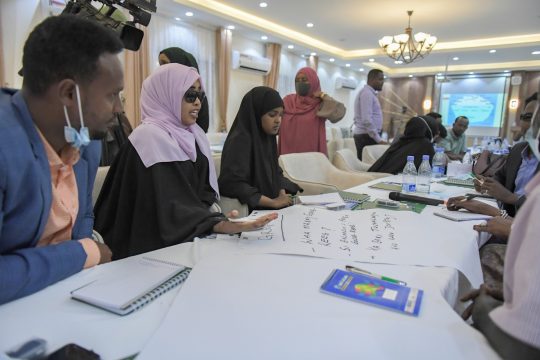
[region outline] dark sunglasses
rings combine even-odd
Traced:
[[[185,92],[184,96],[184,100],[188,103],[194,103],[198,97],[201,103],[205,97],[205,92],[203,91],[197,91],[193,89],[189,89]]]
[[[530,121],[532,118],[532,113],[524,113],[520,115],[520,120],[526,121]]]

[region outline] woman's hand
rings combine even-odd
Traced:
[[[325,93],[321,91],[317,91],[313,93],[313,97],[316,98],[320,98],[322,100],[326,94],[327,93]]]
[[[238,222],[226,221],[222,221],[213,226],[213,231],[216,233],[232,234],[237,233],[256,230],[266,226],[269,222],[274,220],[278,217],[278,213],[271,213],[266,215],[261,216],[253,220]]]
[[[485,178],[481,186],[482,193],[487,194],[507,204],[514,205],[518,201],[519,197],[515,194],[510,191],[497,181],[491,178]]]
[[[498,301],[504,301],[503,294],[500,290],[491,289],[484,284],[482,284],[479,289],[475,289],[463,296],[463,297],[459,300],[463,302],[472,301],[472,302],[464,311],[461,316],[466,321],[472,314],[477,300],[480,296],[485,295],[489,296],[493,298]]]
[[[473,229],[479,232],[486,232],[494,235],[497,237],[504,239],[508,239],[510,235],[511,227],[513,220],[512,218],[504,218],[497,216],[487,221],[486,224],[482,224],[474,225]]]
[[[281,189],[278,196],[274,199],[273,200],[273,208],[278,209],[279,209],[293,205],[293,201],[292,197],[287,194],[284,189]]]
[[[491,206],[479,201],[473,200],[466,200],[466,197],[462,196],[458,197],[453,197],[448,199],[447,204],[447,209],[452,211],[456,211],[460,209],[465,209],[471,212],[491,216],[497,216],[501,214],[498,208]]]
[[[482,185],[484,182],[486,178],[484,176],[480,175],[476,175],[476,177],[473,181],[475,189],[477,192],[482,193]]]

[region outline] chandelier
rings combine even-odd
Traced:
[[[396,63],[411,63],[417,59],[421,59],[430,53],[437,41],[436,37],[422,32],[416,33],[413,38],[410,21],[413,11],[409,10],[407,13],[409,17],[408,27],[405,29],[405,33],[393,36],[385,36],[379,40],[379,44],[383,49],[387,55],[396,61]]]

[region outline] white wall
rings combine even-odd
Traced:
[[[355,97],[359,90],[364,86],[366,77],[364,73],[353,71],[328,63],[319,61],[318,75],[320,80],[322,90],[337,100],[344,103],[347,109],[346,116],[339,122],[333,125],[327,120],[327,127],[341,127],[350,128],[353,123],[354,113],[354,103]],[[234,120],[242,99],[245,94],[254,87],[263,85],[264,79],[262,75],[244,70],[236,70],[232,69],[231,74],[227,115],[229,129]],[[277,88],[282,97],[294,92],[294,79],[296,74],[299,69],[306,66],[306,59],[289,52],[286,48],[282,48],[280,60],[280,71]],[[265,47],[264,43],[244,38],[233,32],[232,45],[232,49],[240,52],[258,56],[265,56]],[[356,90],[340,89],[335,89],[336,77],[341,77],[352,78],[358,81],[359,85]]]
[[[19,89],[22,85],[22,78],[16,73],[22,68],[22,59],[24,42],[33,28],[47,16],[46,6],[42,6],[42,0],[0,0],[1,33],[4,58],[4,64],[5,84],[0,85]]]
[[[263,85],[264,77],[258,73],[246,70],[232,69],[230,74],[229,95],[227,110],[227,127],[230,129],[240,106],[243,96],[254,87]],[[265,46],[263,43],[247,39],[239,36],[233,31],[232,42],[232,50],[247,54],[261,57],[265,57]]]

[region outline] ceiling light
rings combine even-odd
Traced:
[[[314,24],[312,23],[308,23],[305,25],[309,28],[315,27],[314,26]]]
[[[411,78],[414,76],[411,74],[409,74],[408,77]]]
[[[349,67],[352,66],[348,63],[344,65],[347,67]]]
[[[236,29],[235,28],[235,26],[233,25],[229,25],[228,24],[227,29],[232,30]]]
[[[329,60],[330,62],[334,62],[336,60],[334,58],[330,58]]]
[[[459,60],[459,57],[453,57],[452,60],[457,61]]]
[[[360,68],[359,71],[363,72],[364,70],[364,68]]]
[[[530,54],[535,55],[540,55],[540,51],[534,51]]]
[[[475,73],[471,71],[471,72],[468,73],[471,75],[473,75]]]
[[[311,51],[310,56],[315,56],[318,54],[316,52],[312,52]]]
[[[269,38],[265,35],[262,35],[261,38],[261,40],[266,40]]]
[[[186,12],[185,15],[189,17],[192,17],[194,15],[193,12]]]
[[[370,58],[369,61],[369,62],[373,62],[376,60],[374,58]]]
[[[178,17],[175,17],[176,22],[177,21],[181,21],[182,20]]]
[[[488,53],[496,53],[497,50],[493,49],[488,51],[490,52]]]
[[[288,49],[294,49],[294,45],[288,45]]]
[[[259,2],[259,6],[262,8],[265,8],[269,5],[265,2],[261,2],[260,4]]]
[[[511,71],[509,70],[504,70],[504,73],[509,73]]]
[[[442,76],[442,73],[437,73],[437,76]]]
[[[399,60],[395,60],[397,61],[394,61],[394,63],[399,65],[404,63],[402,62],[404,61]]]
[[[381,46],[388,56],[395,60],[401,60],[406,63],[411,63],[417,59],[421,59],[430,53],[437,41],[436,37],[426,33],[420,32],[413,35],[410,21],[413,11],[409,10],[407,13],[409,17],[408,25],[404,33],[392,36],[385,36],[379,40],[379,45]]]

